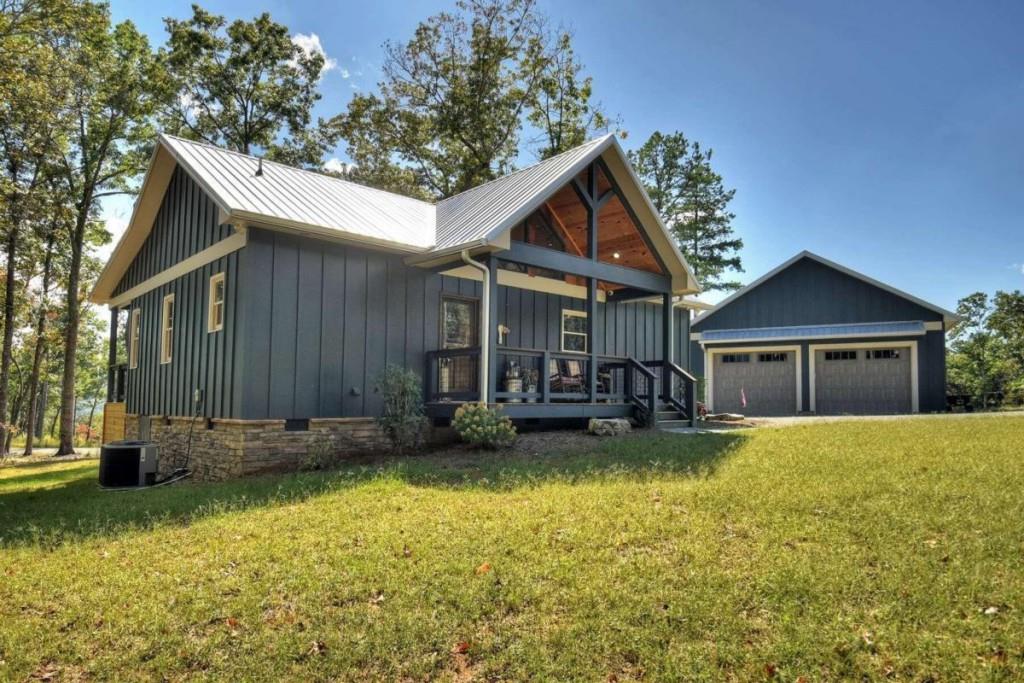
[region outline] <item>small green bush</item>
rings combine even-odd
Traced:
[[[465,441],[473,445],[491,449],[506,447],[512,444],[515,439],[516,431],[509,417],[503,414],[500,408],[490,408],[486,405],[481,403],[468,403],[459,407],[456,411],[452,422],[452,426],[458,435]]]
[[[400,366],[388,365],[377,379],[376,389],[383,397],[383,413],[377,420],[396,451],[402,454],[422,444],[427,425],[427,421],[424,412],[420,379],[415,373]]]

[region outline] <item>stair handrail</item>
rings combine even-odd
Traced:
[[[634,373],[638,373],[647,379],[647,384],[646,405],[640,395],[635,392],[636,383],[630,378],[630,385],[627,392],[629,400],[636,405],[647,412],[652,423],[656,418],[657,398],[656,381],[657,377],[656,373],[635,358],[630,356],[626,360],[626,364]]]

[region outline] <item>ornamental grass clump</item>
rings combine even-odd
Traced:
[[[516,436],[516,431],[510,418],[502,413],[501,408],[490,408],[486,405],[481,403],[468,403],[461,406],[456,410],[452,423],[453,428],[462,440],[473,445],[490,449],[496,449],[506,447],[512,444]]]

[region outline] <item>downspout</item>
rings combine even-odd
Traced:
[[[481,311],[480,348],[479,384],[480,390],[480,402],[487,405],[489,396],[489,339],[491,323],[489,318],[490,310],[490,271],[489,267],[478,261],[472,259],[469,254],[469,250],[463,249],[460,253],[462,261],[469,266],[474,268],[481,272],[483,276]]]

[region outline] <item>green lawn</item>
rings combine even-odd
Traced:
[[[647,434],[609,442],[581,436],[574,452],[410,458],[370,467],[113,494],[95,489],[96,462],[0,468],[0,680],[52,675],[58,680],[378,680],[790,680],[1020,680],[1024,675],[1024,417],[814,424],[719,435]]]

